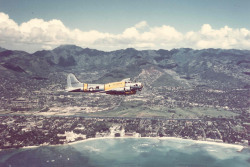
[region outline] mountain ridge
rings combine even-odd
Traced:
[[[129,77],[135,80],[143,70],[153,68],[162,74],[153,82],[160,86],[167,86],[158,82],[172,80],[173,83],[181,83],[175,86],[186,85],[180,82],[185,82],[189,85],[195,86],[204,84],[210,87],[217,87],[218,89],[233,88],[241,88],[248,87],[249,85],[250,55],[250,51],[246,50],[241,50],[231,49],[227,50],[221,49],[209,49],[195,50],[190,48],[186,48],[167,50],[162,49],[156,50],[144,50],[140,51],[132,48],[123,49],[114,51],[106,52],[94,49],[87,48],[83,48],[73,45],[63,45],[51,50],[46,50],[38,51],[32,54],[25,52],[8,50],[0,48],[1,73],[7,73],[18,77],[20,75],[30,77],[36,76],[41,77],[45,77],[52,73],[59,72],[67,73],[72,72],[79,76],[84,72],[89,73],[94,72],[99,73],[97,77],[85,77],[86,81],[93,82],[98,82],[102,83],[111,81],[115,81]]]

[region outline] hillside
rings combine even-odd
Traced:
[[[172,112],[163,113],[163,111],[169,111],[170,107],[167,103],[173,104],[173,108],[178,105],[176,112],[182,115],[188,116],[190,114],[184,113],[184,102],[188,104],[194,103],[198,106],[211,105],[220,109],[228,106],[230,102],[219,102],[215,97],[219,95],[221,98],[228,99],[228,92],[238,90],[249,91],[250,57],[250,51],[246,50],[233,50],[211,49],[195,50],[186,48],[169,50],[149,50],[139,51],[131,48],[109,52],[102,51],[70,45],[64,45],[51,50],[46,50],[38,51],[32,54],[21,51],[13,51],[0,48],[0,70],[1,72],[0,87],[2,110],[13,110],[12,100],[22,96],[28,99],[34,98],[38,96],[44,98],[38,98],[37,107],[27,107],[38,110],[44,108],[53,106],[51,99],[55,99],[56,106],[59,105],[57,96],[61,95],[70,97],[70,100],[66,98],[59,99],[61,105],[69,107],[76,106],[81,107],[78,113],[84,113],[97,107],[94,111],[100,111],[105,110],[101,115],[108,111],[125,111],[120,115],[125,115],[129,112],[132,113],[138,110],[133,116],[137,116],[142,110],[146,110],[141,115],[155,116],[151,112],[160,112],[161,116],[173,116]],[[73,73],[78,77],[80,81],[88,83],[104,83],[121,80],[129,77],[144,84],[144,90],[138,95],[127,97],[113,97],[107,96],[103,97],[103,106],[101,100],[96,105],[94,102],[103,95],[76,95],[68,94],[63,91],[66,85],[66,77],[68,73]],[[211,99],[202,102],[189,96],[198,90],[204,94],[200,96],[211,96]],[[248,108],[247,101],[244,101],[247,95],[243,94],[243,100],[241,103],[234,99],[241,108],[237,108],[237,113]],[[129,102],[133,98],[142,101],[135,106],[136,110],[130,111],[133,105]],[[76,100],[82,97],[88,105],[83,105]],[[181,91],[191,91],[183,97]],[[213,92],[208,95],[205,92],[209,90]],[[178,93],[173,92],[174,89],[179,90]],[[180,107],[177,101],[182,101]],[[237,96],[235,97],[242,96],[242,92]],[[180,93],[178,97],[174,94]],[[235,103],[231,108],[235,108]],[[193,114],[195,118],[198,114]],[[155,97],[159,97],[158,101]]]

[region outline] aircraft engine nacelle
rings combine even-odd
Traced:
[[[126,92],[127,91],[131,91],[131,87],[124,87],[124,91]]]
[[[130,87],[133,88],[138,89],[143,87],[141,83],[126,83],[126,87]]]

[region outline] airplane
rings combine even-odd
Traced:
[[[67,78],[67,86],[66,91],[71,92],[87,92],[91,93],[96,92],[104,93],[114,95],[129,95],[136,94],[137,90],[141,91],[143,87],[142,83],[138,82],[132,82],[130,79],[130,78],[123,79],[122,81],[109,83],[105,84],[92,84],[82,83],[76,78],[74,74],[70,73]]]

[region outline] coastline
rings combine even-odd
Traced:
[[[226,143],[213,141],[195,140],[191,139],[187,139],[176,137],[99,137],[97,138],[90,138],[83,140],[67,143],[68,145],[79,144],[77,143],[82,143],[95,140],[110,139],[130,139],[128,138],[137,139],[150,139],[167,140],[171,139],[174,140],[180,140],[191,141],[195,143],[204,144],[208,144],[221,146],[229,148],[235,148],[240,152],[245,148],[250,148],[247,146],[236,144]]]
[[[236,148],[237,150],[237,152],[241,152],[244,148],[249,148],[249,146],[242,145],[238,144],[226,143],[214,141],[196,140],[190,139],[186,139],[178,137],[134,137],[130,136],[126,137],[112,137],[107,136],[108,137],[87,138],[89,139],[80,140],[67,143],[61,144],[50,145],[48,144],[44,144],[32,146],[26,146],[18,148],[0,149],[0,153],[2,151],[14,149],[31,149],[40,147],[45,146],[53,147],[67,145],[72,145],[80,143],[82,143],[90,141],[108,139],[150,139],[167,140],[176,140],[191,141],[195,143],[212,145],[216,145],[229,148]]]

